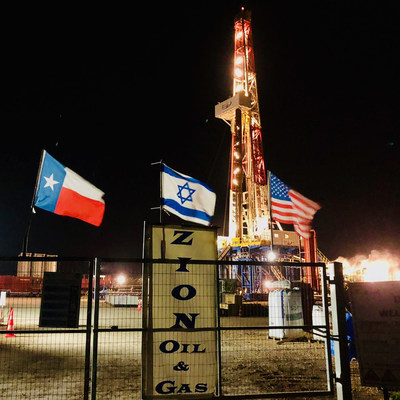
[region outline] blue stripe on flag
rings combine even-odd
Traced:
[[[192,209],[181,206],[179,203],[171,199],[168,199],[162,198],[163,205],[167,206],[175,210],[182,215],[190,217],[195,218],[208,222],[211,220],[211,217],[206,213],[202,211]]]
[[[184,175],[180,174],[167,166],[164,164],[162,164],[163,172],[170,175],[170,176],[181,179],[201,185],[212,192],[214,192],[209,186],[202,182],[194,178]]]

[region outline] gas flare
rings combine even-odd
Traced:
[[[343,265],[343,272],[345,280],[356,282],[368,282],[389,281],[400,280],[400,257],[391,253],[388,251],[384,251],[372,250],[368,256],[362,255],[357,255],[348,259],[344,257],[338,257],[337,262],[341,262]]]

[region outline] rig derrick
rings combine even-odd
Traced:
[[[219,259],[236,261],[303,261],[316,262],[318,257],[315,238],[315,231],[312,243],[305,240],[292,230],[284,230],[280,224],[272,219],[270,210],[269,183],[264,160],[260,114],[257,86],[251,17],[251,12],[243,9],[234,21],[234,51],[233,88],[231,97],[215,105],[215,116],[230,125],[231,143],[229,181],[229,236],[219,237]],[[280,267],[258,267],[254,265],[238,265],[226,266],[222,279],[236,279],[244,292],[251,293],[263,293],[263,282],[288,280],[293,283],[304,281],[299,268],[296,274],[296,269],[284,270]],[[317,290],[319,285],[315,277],[310,279]]]

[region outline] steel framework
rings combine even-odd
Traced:
[[[234,60],[233,83],[233,96],[216,106],[216,117],[223,119],[231,126],[231,150],[230,183],[229,232],[229,236],[239,238],[246,237],[251,239],[258,238],[270,239],[267,180],[264,161],[259,106],[257,87],[251,19],[250,12],[242,9],[234,24]]]

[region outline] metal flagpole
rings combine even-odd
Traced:
[[[273,250],[273,227],[272,216],[271,197],[271,173],[268,169],[267,173],[268,187],[268,203],[269,211],[270,225],[271,243],[270,248],[271,246],[271,253]]]
[[[32,216],[35,212],[34,208],[34,204],[36,196],[38,190],[39,182],[42,170],[45,155],[46,151],[42,149],[41,155],[38,172],[36,179],[33,196],[32,198],[31,205],[31,212],[29,216],[29,219],[27,228],[24,239],[23,248],[23,256],[25,257],[27,253],[30,229],[31,228]]]
[[[154,207],[150,209],[158,209],[159,207],[159,212],[160,224],[162,224],[162,167],[161,169],[162,164],[162,160],[161,160],[158,162],[151,163],[151,165],[156,165],[160,164],[160,206],[158,207]]]

